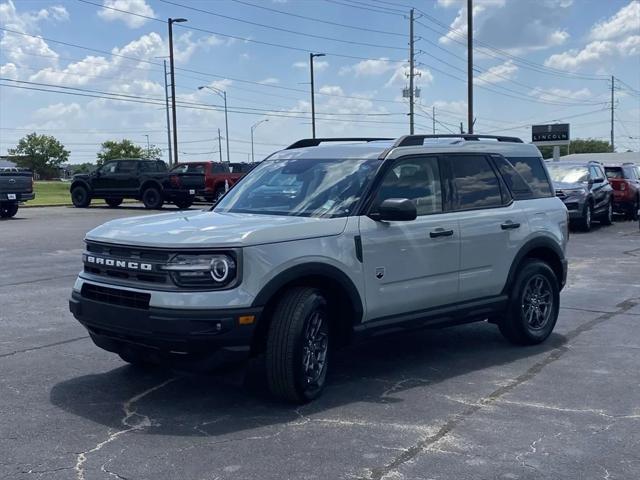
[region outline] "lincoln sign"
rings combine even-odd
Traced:
[[[569,124],[551,124],[547,125],[532,125],[532,143],[539,145],[565,145],[569,144],[570,134]]]

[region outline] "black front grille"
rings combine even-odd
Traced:
[[[85,298],[92,300],[115,305],[141,309],[149,309],[150,294],[112,288],[85,283],[82,288],[81,295]]]

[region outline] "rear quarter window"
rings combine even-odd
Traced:
[[[525,180],[531,189],[534,198],[549,197],[553,197],[553,190],[547,173],[542,158],[536,157],[507,157],[507,159],[524,180]]]

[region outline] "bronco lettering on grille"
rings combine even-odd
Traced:
[[[85,263],[97,265],[101,265],[118,268],[131,270],[152,271],[152,264],[131,261],[121,260],[99,257],[91,255],[84,255],[84,259]]]

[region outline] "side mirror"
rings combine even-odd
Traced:
[[[384,200],[378,208],[377,212],[370,214],[369,217],[376,221],[411,221],[417,219],[417,209],[414,202],[405,198],[393,198]]]
[[[592,180],[592,183],[597,184],[604,183],[604,178],[596,178]]]

